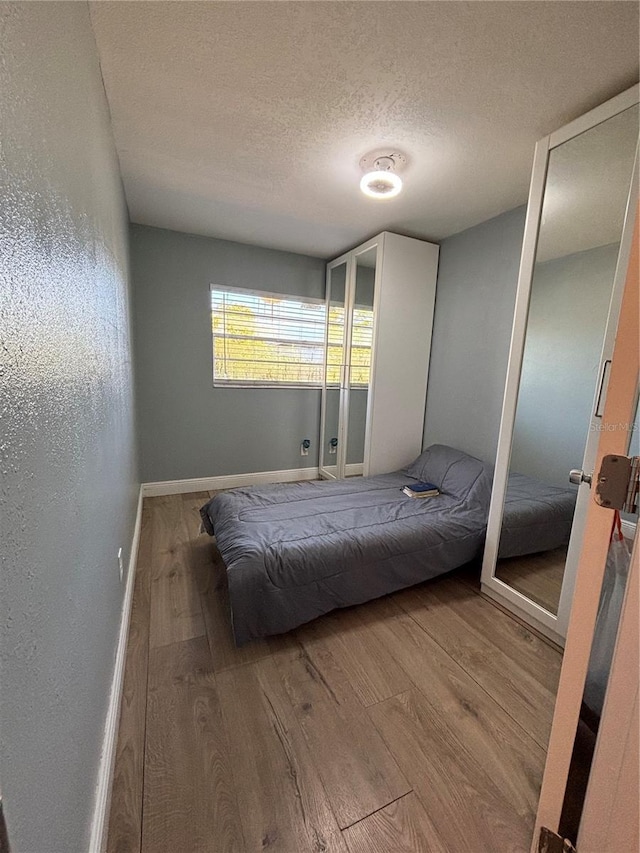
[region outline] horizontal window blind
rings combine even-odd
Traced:
[[[326,312],[324,301],[275,294],[211,286],[211,303],[213,340],[214,386],[233,385],[319,387],[323,383]],[[373,324],[373,314],[370,308],[357,308],[354,317],[354,331],[351,351],[352,367],[352,384],[368,385]],[[340,366],[343,362],[344,309],[331,306],[329,313],[327,383],[338,384],[340,380]]]
[[[310,300],[281,295],[211,287],[211,295],[214,359],[214,385],[228,384],[318,386],[323,382],[325,319],[325,303],[319,300]]]

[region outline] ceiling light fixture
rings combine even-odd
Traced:
[[[406,163],[406,157],[398,152],[375,152],[364,157],[360,161],[360,165],[365,173],[360,182],[360,190],[369,197],[379,199],[385,199],[392,198],[398,195],[402,189],[403,181],[397,173]]]

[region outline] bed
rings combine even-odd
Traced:
[[[445,445],[435,445],[424,451],[408,469],[377,476],[234,489],[217,495],[200,510],[207,533],[214,535],[227,570],[234,636],[237,646],[255,638],[286,632],[333,609],[358,604],[448,572],[478,556],[483,546],[491,488],[492,466]],[[442,494],[433,498],[411,498],[403,494],[402,487],[413,481],[435,482]]]
[[[499,547],[498,558],[509,558],[553,550],[568,545],[574,515],[577,490],[551,485],[519,473],[510,473],[508,482]]]
[[[354,605],[444,574],[480,556],[484,543],[493,475],[492,466],[446,445],[434,445],[422,453],[407,469],[372,477],[354,477],[339,481],[319,481],[231,489],[216,496],[201,508],[204,529],[214,536],[227,570],[233,630],[237,646],[256,638],[285,632],[334,609]],[[499,557],[522,556],[567,545],[570,534],[576,493],[516,473],[509,475]],[[401,487],[416,481],[434,482],[442,493],[434,498],[415,499],[404,495]]]

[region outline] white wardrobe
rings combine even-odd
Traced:
[[[437,245],[388,232],[384,232],[328,264],[326,289],[327,317],[326,363],[322,399],[320,475],[329,480],[354,475],[374,475],[399,469],[411,462],[421,451],[436,285],[439,249]]]

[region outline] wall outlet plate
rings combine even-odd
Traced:
[[[123,563],[122,546],[118,550],[117,556],[119,569],[119,576],[121,582],[123,580],[124,568]]]

